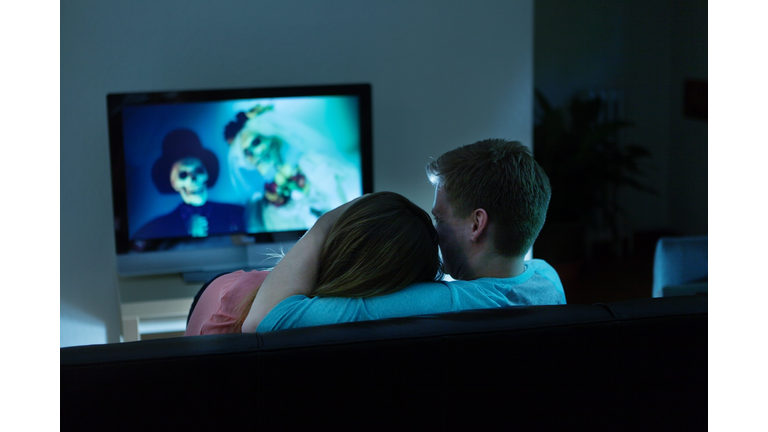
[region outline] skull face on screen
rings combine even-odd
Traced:
[[[207,184],[209,177],[207,170],[200,160],[196,158],[189,157],[178,161],[174,164],[171,170],[170,177],[172,187],[180,194],[185,203],[194,206],[201,206],[206,203],[208,195]]]
[[[280,150],[282,143],[278,137],[270,137],[259,134],[252,135],[250,134],[243,134],[240,143],[245,159],[256,168],[264,176],[273,169],[278,168],[281,163]]]

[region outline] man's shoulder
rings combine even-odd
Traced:
[[[542,259],[533,259],[523,262],[527,267],[531,267],[535,273],[546,274],[557,274],[556,270],[546,261]]]
[[[552,281],[555,285],[561,285],[560,279],[558,274],[554,267],[552,267],[549,263],[542,259],[532,259],[525,262],[526,267],[530,267],[533,271],[535,275],[538,275]]]
[[[526,260],[524,263],[527,265],[531,265],[537,268],[553,268],[546,260],[537,258],[532,258],[534,259]]]
[[[533,276],[543,276],[549,279],[559,278],[555,269],[548,263],[541,259],[533,259],[524,262],[525,269],[521,274],[516,276],[507,278],[489,277],[482,277],[470,280],[451,280],[447,282],[452,287],[456,287],[467,288],[475,286],[498,285],[506,285],[513,286],[523,284],[529,281]]]
[[[565,304],[566,300],[563,286],[559,276],[555,268],[545,261],[541,259],[533,259],[525,262],[526,267],[526,271],[531,270],[531,275],[525,282],[527,290],[531,292],[532,300],[532,304]]]
[[[465,281],[463,280],[446,282],[453,292],[459,295],[465,294],[471,296],[500,294],[505,296],[512,305],[557,304],[565,303],[565,298],[561,281],[555,269],[546,261],[539,259],[525,261],[525,269],[522,274],[509,278],[494,278],[488,277]]]

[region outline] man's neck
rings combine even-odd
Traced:
[[[479,258],[473,263],[471,271],[465,273],[460,279],[471,280],[482,278],[510,278],[518,276],[523,273],[525,269],[524,262],[524,257],[517,257],[511,258],[493,254],[495,255]]]

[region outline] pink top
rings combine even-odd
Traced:
[[[242,300],[253,290],[261,286],[270,271],[253,271],[245,272],[241,270],[220,276],[210,283],[200,297],[189,320],[184,336],[230,333],[236,332],[231,327],[237,319],[236,309]]]

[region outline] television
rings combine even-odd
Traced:
[[[118,274],[125,277],[175,273],[181,273],[188,282],[206,281],[218,274],[239,269],[266,269],[274,266],[280,254],[287,251],[314,223],[322,214],[354,198],[373,191],[371,86],[367,84],[334,85],[123,93],[108,93],[107,100],[115,242]]]

